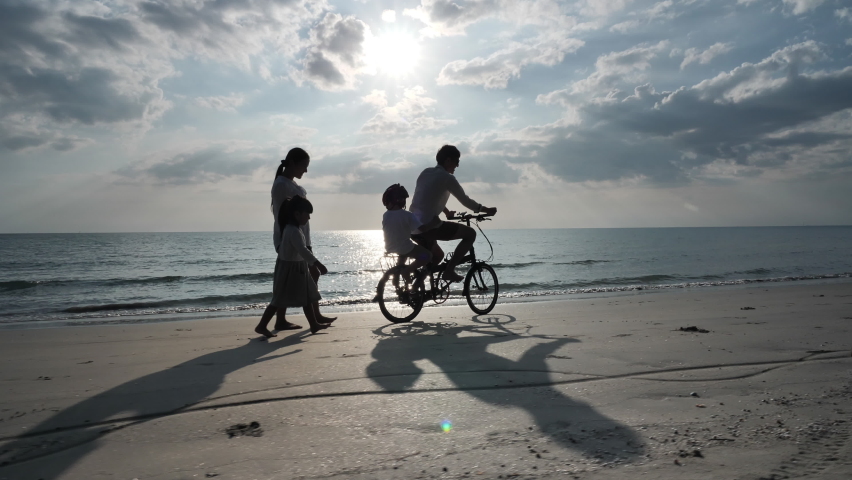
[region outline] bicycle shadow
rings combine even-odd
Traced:
[[[605,460],[634,458],[644,454],[644,443],[632,429],[606,416],[584,402],[572,399],[554,387],[546,361],[547,357],[565,345],[580,341],[574,338],[520,335],[501,326],[516,321],[513,316],[492,314],[472,317],[479,325],[458,326],[449,324],[416,322],[391,327],[391,333],[373,332],[383,336],[372,352],[374,361],[366,369],[367,376],[387,392],[408,392],[424,372],[413,363],[419,360],[430,360],[457,389],[479,400],[498,407],[523,409],[534,419],[539,431],[563,447],[587,456]],[[488,351],[491,345],[532,337],[546,340],[525,351],[516,362]],[[501,375],[506,378],[522,378],[522,382],[494,384]],[[509,318],[509,322],[499,322],[500,317]]]
[[[299,349],[276,355],[268,355],[280,349],[298,344],[308,332],[299,332],[274,342],[252,340],[238,347],[205,354],[164,370],[137,378],[100,393],[67,408],[29,429],[27,434],[2,439],[9,442],[0,444],[0,478],[29,478],[54,479],[98,447],[98,440],[104,433],[175,414],[207,399],[218,391],[226,376],[249,365],[298,353]]]

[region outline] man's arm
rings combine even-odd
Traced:
[[[454,196],[466,207],[471,209],[475,213],[483,213],[487,215],[495,215],[497,210],[496,207],[486,207],[468,197],[455,177],[451,176],[448,187],[448,191]],[[445,206],[444,211],[448,219],[453,219],[455,212],[448,210]]]
[[[447,190],[464,206],[470,209],[475,213],[478,213],[481,208],[482,210],[482,205],[467,196],[457,179],[454,176],[450,175],[447,183]],[[445,207],[445,215],[448,211]]]

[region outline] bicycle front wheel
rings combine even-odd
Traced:
[[[464,294],[471,309],[478,314],[486,314],[490,312],[496,304],[499,290],[499,285],[496,274],[491,266],[483,263],[479,263],[474,265],[469,271],[465,279],[464,288]]]
[[[402,267],[393,267],[386,272],[378,283],[377,292],[377,298],[381,312],[388,320],[394,323],[408,322],[417,316],[422,307],[424,296],[422,281],[418,290],[406,283],[402,274]]]

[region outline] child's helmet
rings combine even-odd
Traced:
[[[382,204],[386,207],[398,202],[404,202],[409,196],[408,192],[404,187],[399,184],[394,184],[387,188],[384,193],[382,197]]]

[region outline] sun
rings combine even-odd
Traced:
[[[420,54],[420,47],[417,40],[409,34],[401,32],[390,32],[371,38],[365,46],[366,50],[367,63],[380,73],[396,77],[403,76],[411,72],[417,64]]]

